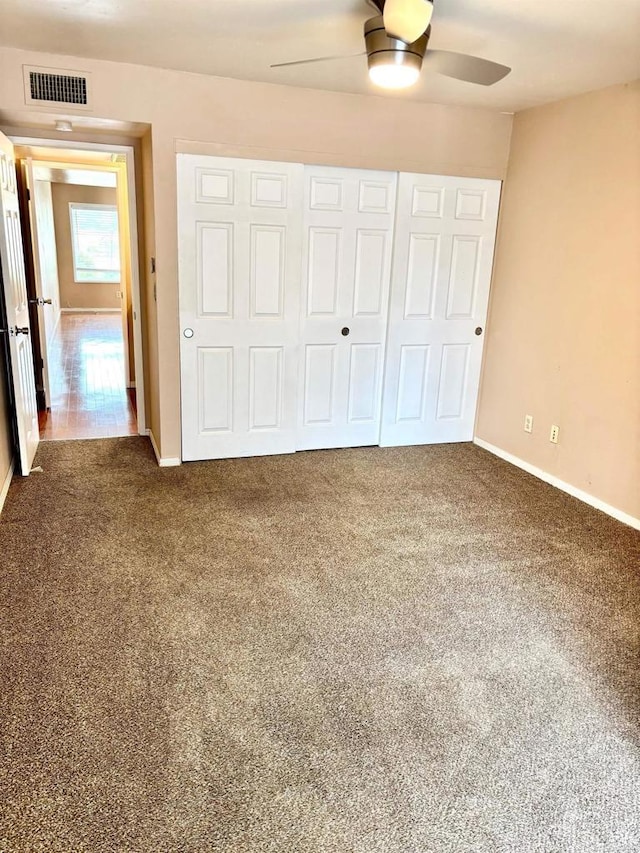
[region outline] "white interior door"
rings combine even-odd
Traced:
[[[19,464],[22,475],[29,475],[39,441],[38,416],[32,351],[31,347],[28,305],[14,155],[12,143],[0,133],[0,257],[7,318],[10,357],[19,446]]]
[[[304,274],[301,321],[301,362],[300,367],[298,449],[309,449],[369,445],[379,443],[382,386],[397,177],[395,173],[321,167],[305,167]]]
[[[49,349],[55,335],[60,315],[58,268],[54,223],[51,182],[35,179],[32,161],[29,157],[23,164],[23,173],[30,197],[29,209],[34,267],[41,353],[43,362],[43,382],[46,406],[50,408],[51,400],[49,369]]]
[[[465,441],[473,439],[474,425],[501,185],[499,181],[407,174],[400,174],[399,183],[381,438],[382,446]]]
[[[289,453],[295,450],[299,307],[301,258],[303,169],[302,165],[178,154],[178,197],[183,460]]]

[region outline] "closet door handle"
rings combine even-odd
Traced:
[[[341,331],[342,336],[348,336],[350,333],[350,329],[347,327],[343,327]]]
[[[477,336],[481,336],[483,333],[483,328],[479,326],[475,328],[475,335]]]

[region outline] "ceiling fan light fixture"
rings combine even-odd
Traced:
[[[382,16],[378,16],[367,21],[364,28],[370,78],[375,85],[388,89],[403,89],[415,84],[419,78],[428,42],[430,31],[424,32],[417,41],[408,44],[401,40],[389,36],[385,29]]]
[[[378,54],[369,60],[369,77],[375,85],[388,89],[401,89],[410,87],[419,80],[421,68],[421,59],[412,55],[398,55],[390,52],[389,56],[382,54]],[[412,61],[417,59],[418,62]]]
[[[386,0],[384,7],[384,25],[387,33],[390,37],[400,39],[408,44],[415,42],[427,29],[430,23],[433,12],[433,3],[428,0]]]

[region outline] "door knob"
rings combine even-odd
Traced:
[[[346,337],[347,336],[350,334],[350,329],[347,327],[343,327],[341,331],[341,334]]]
[[[477,336],[481,336],[483,332],[483,328],[479,326],[475,328],[475,335]]]
[[[189,328],[185,328],[183,332],[184,337],[189,339],[193,337],[194,333],[193,329]]]
[[[25,326],[26,327],[15,327],[13,330],[14,335],[28,335],[29,333],[29,327]]]

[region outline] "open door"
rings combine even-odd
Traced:
[[[10,141],[0,132],[0,259],[8,329],[3,332],[9,336],[10,363],[16,411],[20,470],[23,476],[30,473],[39,441],[38,416],[32,351],[29,337],[30,333],[28,301],[19,213],[19,204],[13,147]]]
[[[54,223],[51,182],[35,179],[32,158],[22,160],[23,180],[28,193],[28,211],[33,261],[34,292],[33,297],[40,343],[39,349],[42,365],[42,379],[46,409],[51,406],[51,396],[49,372],[49,349],[56,331],[60,313],[59,298],[58,265]]]

